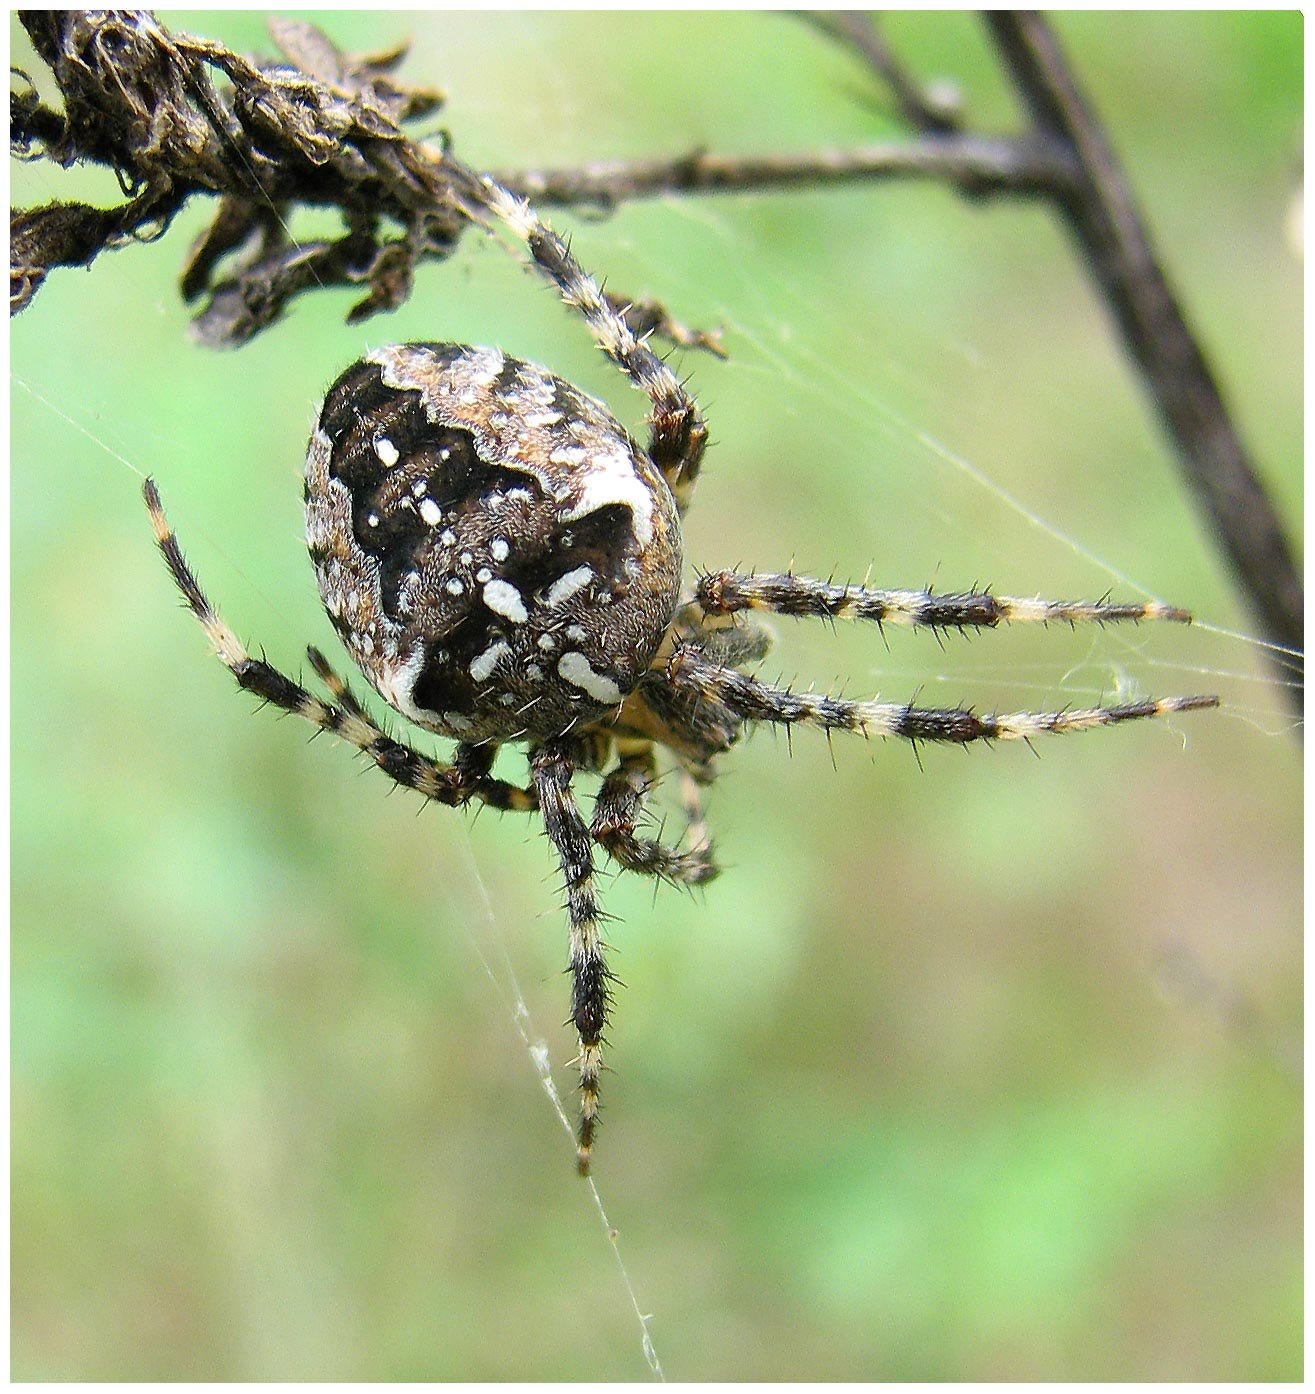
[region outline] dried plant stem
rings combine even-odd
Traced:
[[[1303,589],[1281,523],[1232,422],[1215,377],[1160,264],[1128,184],[1098,121],[1081,93],[1050,28],[1040,16],[1026,12],[992,12],[986,18],[1007,69],[1040,134],[1068,153],[1077,178],[1053,191],[1053,200],[1082,249],[1159,415],[1176,446],[1182,472],[1246,590],[1271,640],[1298,652],[1303,646]]]
[[[699,151],[671,159],[601,162],[578,168],[518,171],[497,175],[501,182],[539,203],[612,205],[626,200],[676,194],[762,193],[800,187],[815,189],[832,185],[898,179],[936,179],[971,187],[975,193],[1050,193],[1067,187],[1074,173],[1065,152],[1046,140],[979,137],[949,134],[859,147],[753,158],[732,157]]]

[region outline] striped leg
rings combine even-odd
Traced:
[[[565,242],[544,223],[529,203],[486,176],[479,176],[448,155],[444,161],[455,182],[475,204],[497,217],[525,246],[535,266],[556,286],[563,301],[581,313],[599,346],[650,399],[648,453],[662,473],[683,515],[689,504],[707,439],[707,428],[699,408],[670,369],[634,331],[591,276],[577,262]]]
[[[537,797],[532,788],[528,789],[491,777],[490,772],[500,746],[492,743],[475,744],[459,743],[454,754],[452,768],[460,781],[469,787],[469,796],[501,811],[533,811],[538,809]],[[368,723],[370,718],[345,682],[330,665],[324,655],[313,645],[306,649],[309,661],[337,703],[350,714]]]
[[[694,598],[707,616],[721,616],[752,609],[788,615],[863,620],[884,624],[939,629],[991,628],[1003,623],[1076,623],[1156,620],[1190,623],[1189,612],[1156,602],[1140,604],[1116,604],[1106,600],[1077,602],[997,596],[985,591],[939,594],[926,590],[882,590],[852,585],[840,585],[791,574],[739,574],[723,571],[700,577]]]
[[[670,848],[655,840],[636,837],[635,830],[643,811],[646,798],[655,780],[655,759],[650,745],[642,751],[623,755],[618,764],[605,778],[595,803],[591,829],[592,837],[604,847],[613,859],[626,869],[683,885],[705,884],[718,873],[703,825],[694,833],[688,851]]]
[[[397,783],[443,805],[461,805],[476,797],[499,808],[531,811],[538,806],[534,793],[487,777],[495,752],[493,747],[459,748],[455,765],[443,765],[382,733],[320,654],[312,649],[309,656],[336,701],[324,702],[262,659],[255,659],[210,604],[185,559],[164,514],[154,481],[147,479],[143,491],[159,548],[174,580],[204,630],[217,656],[233,674],[242,688],[358,748]]]
[[[737,671],[709,662],[692,646],[677,649],[668,666],[668,680],[676,689],[694,690],[702,701],[722,708],[744,721],[810,725],[909,740],[964,744],[981,740],[1028,739],[1039,734],[1071,732],[1218,706],[1216,696],[1195,696],[1158,699],[1137,703],[1045,713],[1028,712],[982,715],[959,708],[918,708],[911,705],[852,700],[810,693],[798,694],[785,688],[766,684]]]
[[[572,1019],[579,1037],[580,1117],[578,1136],[578,1168],[581,1175],[588,1176],[599,1108],[598,1097],[602,1036],[606,1023],[612,977],[603,959],[599,910],[594,889],[591,837],[570,790],[573,766],[565,743],[553,742],[535,749],[529,759],[548,838],[556,849],[565,882],[570,930],[570,969],[572,976]]]

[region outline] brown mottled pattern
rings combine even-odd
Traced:
[[[489,349],[420,344],[382,348],[348,370],[327,396],[307,458],[307,535],[326,609],[362,670],[384,698],[420,725],[465,740],[542,739],[587,723],[621,702],[646,671],[676,609],[681,569],[681,539],[674,501],[656,469],[601,404],[544,370]]]

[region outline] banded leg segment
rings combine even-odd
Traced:
[[[156,485],[148,478],[143,491],[157,543],[174,580],[209,639],[216,654],[245,690],[358,748],[397,783],[437,803],[456,807],[476,797],[501,808],[529,811],[538,806],[532,792],[487,777],[495,750],[481,751],[475,761],[445,766],[380,731],[334,671],[316,650],[310,658],[335,700],[327,703],[266,662],[253,657],[211,605],[187,563],[164,514]],[[479,763],[487,759],[488,765],[479,773]]]
[[[852,585],[840,585],[786,573],[740,574],[720,570],[700,577],[694,598],[707,616],[720,616],[753,609],[800,617],[808,616],[937,629],[991,628],[1003,623],[1099,623],[1153,621],[1191,623],[1189,612],[1157,602],[1122,604],[1107,601],[1065,601],[999,596],[987,591],[936,593],[929,590],[884,590]]]
[[[487,742],[481,744],[459,743],[456,749],[451,768],[461,784],[470,790],[468,797],[477,798],[482,802],[501,811],[534,811],[538,809],[537,796],[532,788],[524,788],[490,776],[490,772],[500,746]],[[336,702],[347,712],[368,723],[370,718],[345,682],[331,666],[319,650],[310,645],[307,651],[308,659]]]
[[[689,505],[707,440],[707,429],[701,411],[671,370],[634,331],[591,276],[576,261],[565,241],[543,222],[530,204],[488,177],[477,175],[448,155],[445,162],[472,201],[498,218],[525,246],[533,263],[556,287],[564,303],[580,311],[600,348],[650,400],[648,453],[661,472],[682,514]]]
[[[692,886],[706,883],[718,874],[704,825],[691,829],[692,845],[686,850],[671,848],[657,840],[637,837],[635,832],[657,772],[651,746],[642,752],[622,755],[617,766],[605,776],[594,806],[590,833],[615,861],[628,870],[654,876],[672,883]]]
[[[668,664],[668,680],[677,688],[693,688],[703,701],[722,708],[741,720],[788,725],[803,724],[907,740],[964,744],[984,740],[1026,740],[1041,734],[1078,731],[1217,706],[1220,700],[1214,696],[1175,697],[1128,704],[1053,712],[1021,712],[981,715],[962,708],[921,708],[906,704],[859,701],[812,693],[796,693],[786,688],[765,684],[740,672],[708,662],[696,649],[687,646],[677,650]]]
[[[554,741],[536,749],[529,759],[548,838],[556,850],[565,882],[570,939],[570,969],[572,976],[572,1018],[579,1039],[580,1107],[577,1162],[580,1175],[588,1176],[599,1108],[599,1078],[602,1066],[602,1036],[610,1003],[612,976],[604,962],[599,909],[594,888],[591,836],[570,790],[573,767],[566,745]]]

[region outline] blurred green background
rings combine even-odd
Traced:
[[[681,356],[715,437],[687,533],[690,566],[739,564],[1032,594],[1152,593],[1189,606],[1214,629],[985,634],[971,641],[782,625],[766,676],[995,708],[1080,703],[1125,692],[1220,692],[1223,711],[1022,749],[924,752],[762,733],[733,754],[709,804],[726,874],[697,897],[607,876],[618,993],[597,1180],[668,1377],[686,1379],[1299,1379],[1301,1368],[1301,779],[1287,705],[1080,264],[1044,209],[910,184],[738,199],[656,200],[598,220],[557,212],[584,263],[624,293],[657,295],[686,323],[725,327],[730,361]],[[644,1378],[636,1314],[505,999],[511,970],[568,1097],[564,920],[547,843],[528,820],[425,812],[340,750],[236,696],[159,565],[139,499],[139,473],[154,473],[190,558],[230,623],[295,671],[308,641],[335,651],[300,540],[300,460],[322,386],[369,345],[416,337],[493,343],[580,382],[635,425],[645,405],[597,355],[581,325],[500,246],[471,236],[394,317],[346,328],[347,293],[314,294],[247,349],[222,355],[193,346],[174,286],[200,207],[162,241],[55,274],[12,331],[13,1374],[22,1380]],[[1301,514],[1301,18],[1293,14],[1061,15],[1058,31],[1123,156],[1167,263],[1294,534]],[[505,169],[707,149],[744,153],[860,143],[895,131],[859,65],[795,20],[746,14],[334,14],[322,21],[345,48],[415,41],[406,72],[450,93],[441,121],[472,163]],[[1015,116],[977,22],[960,15],[892,16],[887,32],[918,74],[953,79],[978,127],[1006,130]],[[117,197],[109,175],[17,168],[14,201]],[[182,13],[168,23],[268,53],[259,15]],[[16,26],[14,62],[38,71]]]

